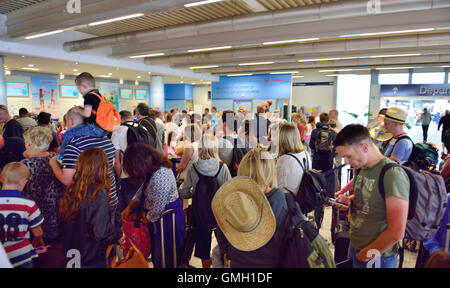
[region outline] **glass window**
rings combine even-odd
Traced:
[[[367,114],[369,110],[369,104],[371,81],[371,75],[339,75],[337,81],[337,109],[339,112],[339,119],[344,126],[354,123],[365,125],[367,124]]]
[[[412,80],[412,84],[444,84],[445,76],[445,72],[433,72],[431,73],[413,73]]]
[[[391,73],[387,74],[379,74],[379,78],[378,80],[379,84],[408,84],[409,78],[409,73]]]

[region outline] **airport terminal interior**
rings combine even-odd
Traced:
[[[70,108],[84,104],[84,97],[74,80],[84,71],[95,77],[95,88],[119,111],[136,111],[140,102],[159,112],[186,111],[190,114],[205,114],[205,108],[221,112],[231,110],[237,113],[242,110],[254,115],[270,99],[272,104],[266,108],[267,117],[279,117],[280,121],[292,122],[292,115],[315,116],[336,109],[342,127],[351,124],[366,125],[376,118],[381,108],[398,107],[406,111],[405,131],[415,143],[423,142],[421,116],[425,107],[431,115],[427,141],[436,145],[440,162],[444,150],[439,121],[450,107],[450,0],[442,0],[159,0],[0,0],[0,104],[5,105],[12,119],[19,117],[19,109],[25,108],[34,116],[44,112],[50,113],[53,126],[59,125]],[[335,248],[331,238],[332,208],[327,206],[319,233],[326,239],[332,254]],[[403,268],[415,268],[420,242],[405,250]],[[351,170],[348,165],[341,171],[339,189],[349,182]],[[189,264],[199,269],[206,263],[193,254]],[[212,237],[211,251],[217,244],[216,237]]]

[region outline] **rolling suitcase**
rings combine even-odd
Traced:
[[[172,215],[172,232],[173,238],[172,236],[173,241],[172,246],[173,244],[173,267],[176,268],[177,266],[177,254],[176,243],[175,214],[175,209],[169,209],[164,211],[161,215],[160,219],[161,237],[161,243],[162,263],[162,268],[166,268],[165,250],[164,233],[164,217],[167,215]]]

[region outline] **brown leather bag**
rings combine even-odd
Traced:
[[[117,246],[113,244],[108,246],[106,253],[106,267],[109,268],[150,268],[145,258],[142,253],[138,250],[132,241],[130,239],[131,248],[120,247],[126,254],[125,258],[117,261],[118,258],[116,254],[113,258],[110,264],[108,260],[113,247]]]

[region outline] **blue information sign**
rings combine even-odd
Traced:
[[[380,97],[416,96],[450,96],[450,84],[402,84],[400,85],[380,85]]]

